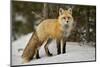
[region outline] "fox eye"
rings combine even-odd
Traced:
[[[63,19],[66,19],[64,16]]]
[[[69,19],[70,19],[70,17],[66,17]]]

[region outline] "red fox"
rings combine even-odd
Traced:
[[[26,47],[24,50],[23,54],[22,55],[23,60],[24,58],[24,62],[28,62],[29,61],[36,55],[36,58],[39,58],[39,53],[38,49],[46,40],[47,42],[44,47],[45,49],[45,51],[48,56],[52,56],[53,55],[49,52],[48,48],[48,44],[50,41],[50,39],[56,39],[57,45],[57,49],[58,47],[57,51],[59,55],[61,53],[61,49],[60,47],[61,45],[60,44],[62,40],[63,46],[62,52],[64,53],[66,52],[65,49],[66,49],[65,47],[66,45],[65,38],[69,36],[71,32],[72,28],[73,30],[73,25],[74,21],[73,23],[72,9],[70,8],[67,10],[65,10],[61,8],[59,10],[59,15],[57,19],[47,19],[43,21],[37,26],[35,34],[34,32]]]

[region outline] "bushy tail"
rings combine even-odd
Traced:
[[[34,57],[37,47],[38,49],[39,44],[41,44],[36,33],[36,31],[34,32],[33,33],[28,43],[23,52],[22,57],[24,60],[29,61]]]

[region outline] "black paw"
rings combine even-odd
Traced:
[[[36,56],[36,59],[40,59],[40,57],[38,56]]]
[[[47,55],[48,53],[48,56],[52,56],[52,54],[48,51]]]
[[[39,54],[36,54],[36,59],[39,59],[40,58]]]
[[[67,52],[65,51],[62,52],[63,54]]]
[[[61,54],[61,51],[58,51],[57,53],[58,55]]]
[[[63,52],[63,54],[67,52],[64,50],[63,50],[62,54]]]
[[[54,56],[51,54],[51,53],[47,55],[49,56]]]

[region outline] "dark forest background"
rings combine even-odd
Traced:
[[[73,42],[95,42],[96,40],[96,6],[82,5],[75,5],[65,4],[47,3],[31,2],[14,1],[13,1],[12,0],[11,10],[12,16],[11,14],[12,18],[12,40],[16,40],[21,36],[25,35],[34,31],[36,25],[37,26],[40,22],[41,24],[41,21],[46,19],[49,18],[57,18],[58,16],[59,8],[68,9],[68,8],[72,8],[73,12],[73,15],[75,24],[75,28],[71,35],[67,40]]]

